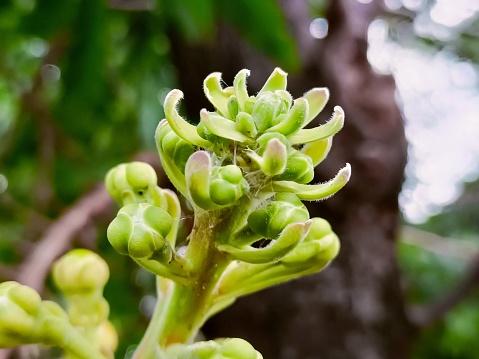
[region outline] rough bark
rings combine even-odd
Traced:
[[[365,5],[353,0],[331,0],[327,15],[330,27],[329,36],[323,40],[316,40],[308,35],[309,20],[306,2],[301,0],[283,0],[282,5],[292,32],[297,38],[303,66],[301,72],[290,77],[290,90],[296,97],[314,86],[325,86],[331,89],[331,105],[341,104],[346,114],[346,126],[334,140],[333,150],[327,160],[319,166],[316,181],[329,178],[348,161],[354,170],[351,182],[338,195],[320,204],[314,203],[310,206],[311,215],[324,217],[329,220],[341,239],[342,245],[341,253],[334,263],[323,272],[241,299],[232,307],[209,322],[205,328],[207,336],[237,336],[247,339],[268,358],[291,359],[340,359],[344,358],[393,359],[407,358],[413,333],[412,327],[406,317],[395,255],[395,240],[399,219],[397,198],[402,180],[406,154],[406,144],[401,116],[394,99],[395,86],[392,78],[375,74],[367,61],[367,26],[380,12],[379,0]],[[193,102],[203,98],[198,85],[208,72],[222,70],[229,84],[235,72],[244,67],[253,70],[249,86],[256,90],[275,65],[243,45],[231,29],[224,29],[215,44],[194,46],[175,41],[174,49],[180,69],[181,86],[190,105],[189,112],[196,113],[202,107],[206,106],[206,102]],[[331,107],[324,110],[329,116]]]

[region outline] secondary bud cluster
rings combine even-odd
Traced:
[[[171,249],[166,238],[172,227],[172,218],[166,211],[161,208],[141,203],[143,204],[131,204],[123,207],[108,228],[107,234],[111,244],[120,254],[129,255],[133,258],[142,258],[156,256],[166,257],[168,261],[171,257]]]
[[[62,345],[65,339],[62,333],[69,324],[68,317],[64,310],[56,303],[49,301],[43,301],[35,290],[27,286],[22,285],[16,282],[10,281],[0,283],[0,348],[6,348],[24,344],[39,343],[50,345]]]
[[[109,312],[109,304],[103,296],[103,290],[109,278],[109,269],[107,263],[97,254],[85,249],[74,249],[57,260],[54,264],[52,274],[57,287],[61,290],[65,297],[67,304],[67,311],[70,323],[83,332],[87,334],[89,341],[95,346],[108,358],[113,358],[113,354],[117,346],[117,337],[116,330],[108,320]]]
[[[152,167],[140,162],[130,162],[132,163],[118,165],[109,171],[105,180],[107,189],[111,197],[116,201],[122,205],[137,203],[148,203],[152,202],[160,206],[163,200],[161,191],[157,186],[157,177],[156,173]]]
[[[272,239],[277,237],[288,224],[298,222],[306,222],[309,218],[309,213],[306,207],[297,196],[291,193],[279,193],[276,196],[274,201],[265,206],[255,210],[249,216],[247,220],[249,227],[256,233],[263,237]]]

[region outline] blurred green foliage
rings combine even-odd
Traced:
[[[433,216],[425,223],[419,226],[422,234],[433,236],[436,252],[432,252],[430,248],[421,245],[421,241],[413,240],[416,244],[411,244],[411,239],[400,243],[398,247],[398,256],[404,276],[404,282],[408,303],[418,305],[427,305],[437,300],[454,288],[460,283],[472,262],[478,258],[479,252],[479,230],[478,226],[479,210],[476,199],[479,192],[479,180],[466,185],[463,195],[452,205],[445,209],[443,213]],[[446,313],[445,317],[422,331],[414,352],[414,359],[474,359],[478,357],[479,349],[479,291],[476,287],[471,288],[471,294],[451,310]],[[441,235],[442,240],[434,236]]]

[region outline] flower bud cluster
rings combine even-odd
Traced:
[[[141,203],[139,204],[131,204],[123,207],[108,228],[107,234],[111,244],[120,254],[129,255],[133,258],[139,258],[164,257],[168,262],[171,258],[171,248],[166,238],[172,227],[172,218],[164,209],[147,204]]]
[[[344,125],[344,112],[337,106],[330,121],[316,128],[304,129],[324,107],[329,97],[329,91],[324,88],[314,88],[296,101],[286,90],[287,74],[277,68],[256,96],[247,95],[246,82],[249,71],[244,69],[237,74],[232,87],[222,88],[220,73],[213,73],[204,80],[204,93],[215,108],[214,113],[203,109],[200,113],[200,123],[194,126],[181,117],[177,109],[179,101],[183,95],[179,90],[172,90],[165,99],[165,109],[166,119],[161,122],[156,133],[157,146],[166,172],[173,183],[197,209],[210,210],[235,205],[242,196],[252,193],[272,191],[297,193],[301,199],[312,200],[322,199],[336,192],[348,181],[350,169],[348,164],[331,182],[306,189],[305,185],[314,178],[314,167],[322,161],[330,150],[332,138]],[[217,182],[214,177],[226,166],[230,172],[234,170],[236,182]]]
[[[38,332],[37,327],[38,318],[42,316],[42,302],[40,297],[36,291],[28,287],[15,282],[5,282],[0,284],[0,347],[8,347],[28,343],[35,342],[42,334]]]
[[[85,249],[74,249],[63,256],[54,263],[52,274],[55,283],[64,295],[67,302],[67,311],[70,322],[72,324],[83,332],[87,334],[89,340],[94,345],[108,358],[113,358],[113,354],[117,346],[117,335],[115,329],[108,320],[109,312],[109,305],[103,296],[103,290],[109,278],[109,269],[107,263],[97,254]]]
[[[109,171],[106,176],[105,182],[108,192],[112,198],[123,206],[128,204],[137,203],[153,203],[156,205],[162,205],[164,200],[161,189],[157,188],[157,175],[153,168],[141,162],[130,162],[132,163],[118,165]]]
[[[133,162],[114,167],[106,176],[106,187],[111,196],[123,206],[109,226],[107,232],[108,239],[113,247],[121,254],[129,256],[145,268],[158,275],[179,281],[189,276],[182,258],[177,254],[175,246],[181,211],[178,198],[175,193],[167,189],[158,188],[156,174],[151,166],[145,163]]]
[[[20,345],[37,343],[39,344],[60,346],[74,354],[80,354],[81,348],[89,344],[85,337],[71,325],[67,313],[57,304],[51,301],[42,300],[37,292],[33,289],[27,286],[22,285],[16,282],[11,281],[9,282],[4,282],[0,284],[0,348],[6,348]],[[82,358],[90,357],[92,359],[105,359],[98,351],[87,351]]]

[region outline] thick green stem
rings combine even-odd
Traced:
[[[171,344],[178,343],[191,343],[208,317],[212,303],[211,297],[217,283],[228,262],[227,256],[218,251],[214,244],[218,236],[226,235],[227,229],[222,230],[222,212],[216,213],[207,213],[197,216],[194,228],[190,236],[190,241],[186,256],[192,267],[192,281],[188,285],[180,284],[175,284],[162,330],[159,334],[159,345],[164,348]]]
[[[132,359],[163,359],[162,356],[161,350],[158,344],[158,338],[161,330],[165,323],[166,318],[170,305],[175,283],[167,278],[157,277],[156,283],[157,289],[157,294],[158,298],[154,312],[147,330],[133,356]]]
[[[213,307],[216,303],[213,298],[215,289],[222,274],[230,261],[227,255],[217,250],[216,243],[221,243],[235,230],[238,214],[232,216],[231,209],[227,210],[204,212],[196,216],[194,227],[189,237],[189,244],[185,257],[191,277],[185,280],[175,282],[159,277],[157,283],[159,299],[149,326],[142,341],[135,353],[133,359],[163,359],[164,351],[171,344],[180,343],[184,344],[193,342],[201,327],[211,314],[215,312]]]

